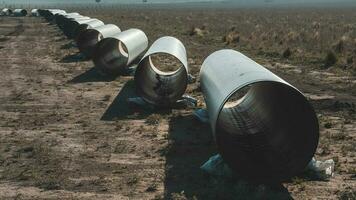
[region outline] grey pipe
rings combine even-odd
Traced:
[[[319,132],[318,120],[312,107],[302,93],[294,87],[268,70],[242,54],[233,50],[221,50],[212,54],[204,61],[200,73],[200,82],[209,115],[210,124],[217,143],[218,149],[226,163],[239,175],[258,181],[282,181],[290,178],[303,171],[315,153],[318,144]]]
[[[157,106],[167,107],[173,104],[182,97],[186,90],[188,82],[188,66],[186,50],[183,44],[177,39],[173,37],[168,36],[157,39],[152,45],[141,60],[136,70],[134,79],[136,84],[137,94],[143,98],[146,101]],[[177,59],[180,63],[180,67],[173,71],[166,72],[159,70],[152,61],[152,56],[157,54],[160,55],[170,55]]]
[[[148,39],[145,33],[138,29],[130,29],[119,33],[115,35],[104,39],[100,41],[97,45],[95,52],[93,56],[93,61],[98,68],[105,72],[110,74],[115,73],[124,73],[127,69],[130,63],[134,60],[147,49],[148,45]]]
[[[82,53],[88,58],[92,58],[96,44],[101,40],[105,38],[110,37],[120,32],[121,32],[120,28],[115,25],[111,24],[101,26],[97,27],[83,31],[78,37],[77,40],[77,44],[80,51]]]
[[[78,34],[78,29],[80,25],[84,25],[87,26],[87,24],[91,24],[95,26],[93,27],[96,27],[104,25],[105,24],[101,21],[95,18],[90,18],[92,19],[74,19],[69,22],[68,27],[69,32],[68,34],[70,38],[77,38]]]
[[[13,15],[18,17],[21,16],[27,16],[27,10],[23,9],[16,9],[13,11]]]

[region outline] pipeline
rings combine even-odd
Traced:
[[[16,9],[13,11],[13,15],[18,17],[21,16],[27,16],[28,12],[27,14],[27,10],[23,9]]]
[[[97,27],[83,31],[78,37],[77,40],[77,44],[80,51],[82,53],[88,58],[92,58],[95,48],[96,44],[101,40],[105,38],[110,37],[120,32],[121,32],[120,28],[115,25],[111,24],[101,26]]]
[[[99,42],[96,47],[95,52],[93,55],[93,61],[96,67],[98,67],[102,71],[111,74],[117,74],[126,72],[129,65],[134,60],[147,49],[148,45],[148,39],[145,33],[138,29],[130,29],[119,33],[115,35],[104,39]]]
[[[4,8],[3,10],[2,8],[1,15],[2,16],[8,16],[12,15],[13,11],[12,10],[8,8]]]
[[[143,98],[147,102],[160,107],[169,107],[182,97],[186,90],[188,83],[188,66],[186,50],[183,44],[177,38],[166,36],[155,41],[146,53],[139,63],[135,73],[134,79],[136,84],[137,94]],[[173,63],[175,60],[178,65],[173,69],[158,69],[159,65],[167,61],[168,59],[169,67],[173,67]],[[155,60],[158,55],[159,61]]]
[[[201,87],[208,111],[210,124],[217,143],[219,152],[229,167],[239,175],[255,181],[271,182],[287,180],[303,171],[315,153],[319,138],[319,129],[318,120],[312,106],[300,91],[265,68],[237,51],[231,50],[221,50],[212,54],[204,61],[200,73],[200,79]]]

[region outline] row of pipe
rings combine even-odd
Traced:
[[[314,110],[304,95],[296,88],[267,69],[235,50],[220,50],[207,57],[203,63],[200,72],[200,84],[206,105],[210,123],[219,152],[229,167],[239,175],[252,180],[267,182],[273,182],[286,180],[302,172],[312,158],[317,148],[319,137],[319,124]],[[186,50],[182,42],[171,36],[162,37],[155,41],[147,51],[148,39],[144,32],[138,29],[131,29],[123,31],[117,26],[112,24],[104,24],[102,21],[75,13],[67,13],[61,10],[39,10],[40,15],[49,20],[54,20],[68,37],[75,40],[81,53],[87,57],[92,58],[95,65],[102,71],[108,74],[124,73],[133,61],[146,51],[138,63],[134,77],[138,95],[151,104],[158,106],[169,107],[182,97],[187,87],[189,70]],[[174,58],[178,63],[176,68],[166,71],[159,68],[163,61],[155,59],[157,55]]]
[[[9,8],[3,8],[0,13],[0,16],[13,16],[18,17],[27,16],[28,14],[27,10],[25,9],[15,9],[13,10]],[[33,9],[32,11],[31,9],[31,16],[39,16],[39,12],[38,14],[37,9]]]

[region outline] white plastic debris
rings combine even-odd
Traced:
[[[228,177],[232,177],[232,171],[226,164],[220,154],[217,154],[217,155],[210,157],[211,158],[200,167],[203,171],[204,171],[212,175],[219,176]]]
[[[307,170],[310,170],[317,173],[318,176],[320,176],[320,178],[329,178],[333,177],[334,174],[335,162],[331,159],[324,161],[317,161],[313,156],[313,158],[310,162],[307,167]]]
[[[206,109],[199,109],[195,111],[194,112],[193,114],[200,122],[205,123],[209,123],[209,118],[208,113]]]

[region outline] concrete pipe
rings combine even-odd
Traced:
[[[84,31],[78,36],[77,40],[77,44],[80,51],[82,53],[88,58],[91,58],[93,55],[95,47],[99,41],[105,38],[113,36],[122,31],[120,29],[118,26],[112,24],[108,24],[102,26],[96,27],[92,29],[88,29]]]
[[[31,16],[36,17],[40,16],[39,15],[38,9],[32,9],[31,12]]]
[[[200,81],[209,116],[210,123],[216,140],[219,152],[227,164],[238,174],[251,180],[267,182],[277,182],[286,180],[303,171],[312,158],[318,145],[319,131],[318,119],[311,105],[300,91],[265,68],[237,51],[231,50],[220,50],[210,55],[203,63],[200,73]]]
[[[117,34],[108,38],[101,40],[97,45],[93,57],[93,61],[98,68],[102,71],[111,74],[115,74],[124,73],[127,69],[130,63],[134,60],[147,49],[148,45],[148,39],[145,33],[138,29],[130,29],[125,31],[124,31]]]
[[[18,17],[21,16],[27,16],[27,10],[23,9],[15,9],[13,13],[13,15]]]
[[[187,56],[185,48],[181,41],[173,37],[167,36],[157,39],[152,45],[139,63],[135,73],[135,81],[138,95],[142,97],[145,101],[154,105],[164,107],[169,107],[182,97],[186,90],[188,83],[188,67]]]
[[[78,20],[77,18],[75,19],[70,20],[67,26],[67,33],[69,38],[75,38],[79,35],[77,35],[77,30],[80,25],[85,25],[89,23],[96,25],[95,27],[97,27],[104,24],[103,22],[99,20],[94,18],[88,19],[79,18]]]
[[[97,27],[105,25],[103,24],[105,23],[99,20],[92,20],[94,21],[90,21],[85,23],[80,24],[75,30],[73,36],[73,38],[77,39],[79,35],[83,32],[88,29],[92,29]]]
[[[1,15],[4,16],[8,16],[12,15],[13,11],[12,10],[8,8],[4,8],[3,10],[2,8]]]

